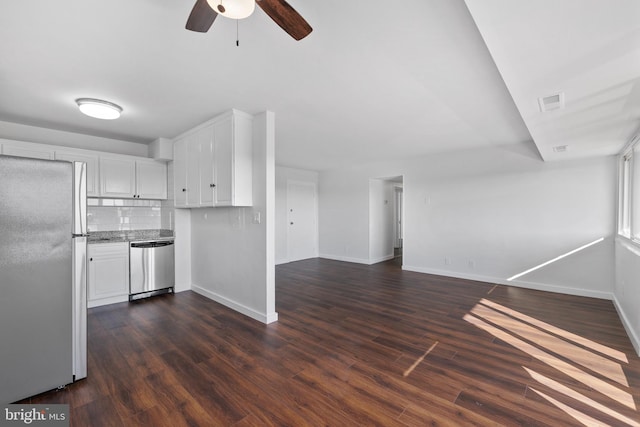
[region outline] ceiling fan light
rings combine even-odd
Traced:
[[[110,102],[102,100],[89,98],[80,98],[75,100],[80,111],[84,114],[91,117],[107,120],[111,120],[119,118],[123,110],[122,107]]]
[[[207,2],[212,9],[222,16],[233,19],[243,19],[249,17],[255,9],[255,0],[207,0]],[[223,8],[217,7],[222,4]]]

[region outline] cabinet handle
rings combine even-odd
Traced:
[[[210,183],[210,188],[214,188],[216,185],[212,183],[211,185]]]
[[[93,258],[88,259],[91,261],[93,261]]]
[[[184,189],[183,187],[182,192],[186,192],[187,191],[185,187]]]

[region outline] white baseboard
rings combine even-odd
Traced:
[[[129,302],[129,294],[125,295],[117,296],[88,301],[87,308],[93,308],[101,306],[119,303],[124,302]]]
[[[249,317],[266,324],[274,322],[278,320],[278,313],[276,312],[265,314],[257,311],[220,295],[216,293],[196,285],[192,283],[192,290],[197,293],[223,305]]]
[[[636,333],[633,327],[617,298],[614,293],[613,302],[620,319],[623,325],[638,356],[640,356],[640,339]]]
[[[464,273],[454,272],[450,271],[402,265],[403,270],[436,275],[490,283],[517,287],[550,292],[579,296],[589,297],[601,299],[612,300],[613,296],[612,292],[599,291],[568,287],[542,283],[522,281],[509,281],[501,278]]]
[[[320,254],[319,258],[334,260],[339,261],[355,263],[368,265],[372,265],[377,263],[386,261],[394,258],[393,254],[381,257],[374,259],[368,259],[348,257],[336,255],[324,254]]]
[[[388,255],[374,259],[369,261],[369,265],[371,265],[386,261],[393,259],[394,259],[395,256],[393,254],[389,254],[391,255]]]
[[[319,258],[339,261],[355,263],[362,264],[370,265],[370,263],[368,259],[356,258],[341,256],[326,254],[321,254],[320,253]]]

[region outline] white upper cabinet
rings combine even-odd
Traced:
[[[100,195],[98,186],[99,172],[99,156],[91,154],[72,151],[60,150],[55,150],[55,159],[59,160],[83,162],[87,164],[87,178],[86,185],[88,197],[97,197]]]
[[[251,206],[252,202],[252,115],[233,110],[211,120],[177,139],[174,144],[174,175],[175,207]]]
[[[198,169],[199,173],[198,178],[198,206],[213,206],[215,203],[214,195],[220,190],[220,185],[216,190],[215,186],[216,178],[214,174],[215,170],[212,166],[214,162],[214,139],[215,125],[210,125],[194,134],[194,138],[191,144],[191,149],[193,153],[198,153]]]
[[[187,145],[188,141],[187,137],[174,141],[174,151],[173,155],[174,161],[174,198],[175,206],[182,207],[187,207]]]
[[[50,160],[54,159],[54,151],[53,147],[42,144],[12,141],[2,142],[2,154],[6,155]]]
[[[151,160],[148,161],[136,160],[136,194],[138,198],[151,199],[167,199],[167,164]]]
[[[102,197],[154,199],[167,199],[167,177],[166,164],[150,160],[136,160],[123,157],[114,157],[100,156],[100,192]]]
[[[184,136],[174,142],[174,188],[175,206],[184,208],[191,207],[198,207],[200,203],[200,182],[199,168],[200,144],[206,132],[206,128],[198,132]]]
[[[104,157],[100,156],[100,192],[102,197],[123,198],[134,198],[136,191],[136,178],[135,161],[125,158],[113,157]]]
[[[117,198],[167,199],[167,165],[163,162],[141,157],[104,153],[95,151],[28,142],[0,139],[0,154],[23,157],[43,159],[86,162],[87,166],[87,196],[92,197]]]

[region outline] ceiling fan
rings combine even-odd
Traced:
[[[186,29],[198,32],[207,32],[219,14],[234,19],[241,19],[249,16],[253,11],[256,4],[279,26],[296,40],[300,40],[312,32],[312,28],[302,16],[297,12],[284,0],[197,0],[191,12],[186,24]]]

